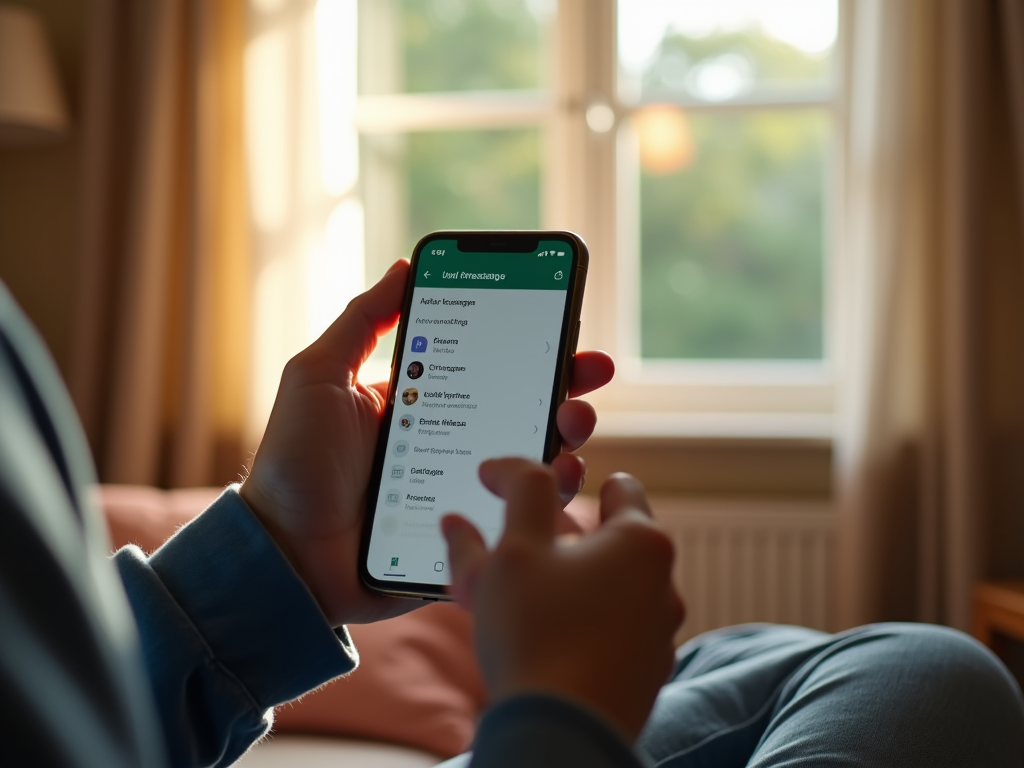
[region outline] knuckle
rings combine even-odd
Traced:
[[[642,551],[652,562],[668,566],[674,560],[675,548],[672,539],[660,528],[652,522],[646,519],[637,517],[629,522],[627,530],[635,547]]]
[[[283,369],[282,374],[282,382],[293,385],[300,384],[306,380],[310,366],[308,350],[303,350],[288,360]]]
[[[500,569],[513,572],[525,568],[533,556],[533,550],[527,543],[516,540],[506,540],[502,541],[492,556],[495,566]]]
[[[531,490],[542,490],[553,489],[555,486],[555,476],[553,471],[548,467],[543,465],[531,464],[523,470],[523,472],[519,479],[519,483],[523,486]]]
[[[670,618],[671,624],[674,630],[683,624],[686,614],[685,604],[676,591],[671,589],[670,606]]]

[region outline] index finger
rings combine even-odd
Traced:
[[[597,350],[585,350],[574,355],[573,368],[571,376],[568,394],[570,398],[580,397],[609,383],[614,376],[615,366],[613,359],[605,352]]]
[[[602,522],[633,512],[638,513],[648,518],[653,518],[643,485],[633,476],[623,472],[619,472],[612,475],[604,482],[600,490],[600,509]]]
[[[551,545],[554,540],[557,519],[561,509],[554,472],[551,468],[540,463],[520,458],[505,458],[486,461],[481,464],[479,473],[482,482],[489,490],[506,501],[506,523],[501,543],[516,540],[532,544]]]

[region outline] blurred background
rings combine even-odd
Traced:
[[[694,629],[759,618],[834,627],[889,617],[971,625],[973,586],[986,579],[1024,577],[1024,8],[1012,0],[226,0],[216,2],[21,0],[2,7],[32,14],[45,32],[60,106],[50,122],[4,109],[7,56],[0,55],[0,275],[44,336],[78,407],[104,482],[181,487],[229,483],[258,444],[284,364],[426,232],[443,228],[568,228],[582,234],[592,251],[581,344],[608,349],[619,363],[615,383],[592,398],[602,415],[597,436],[585,450],[593,479],[626,468],[647,483],[663,521],[676,521]],[[393,338],[388,336],[368,364],[365,378],[387,378]]]

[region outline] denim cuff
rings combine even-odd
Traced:
[[[520,695],[502,702],[489,711],[482,720],[474,743],[472,764],[492,768],[529,765],[533,768],[560,768],[567,765],[585,765],[589,768],[640,768],[645,764],[625,740],[600,717],[580,705],[555,696],[537,693]]]
[[[314,598],[276,544],[238,494],[238,485],[232,485],[202,514],[181,529],[151,556],[148,563],[195,627],[219,663],[239,679],[260,706],[268,708],[284,703],[356,668],[359,656],[345,627],[331,628]]]

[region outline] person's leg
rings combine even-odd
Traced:
[[[677,675],[663,689],[640,744],[658,766],[696,767],[835,765],[878,766],[1021,766],[1024,761],[1024,703],[1016,683],[988,651],[960,632],[923,625],[874,625],[834,636],[792,627],[745,626],[698,637],[680,649]]]
[[[831,638],[828,634],[800,627],[753,624],[727,628],[700,635],[678,649],[676,673],[662,689],[637,746],[656,762],[667,760],[669,765],[726,768],[746,765],[770,721],[773,706],[787,680],[808,660],[814,657]]]
[[[1020,768],[1024,763],[1024,704],[1018,684],[990,652],[967,635],[945,628],[925,625],[893,624],[871,626],[849,633],[805,666],[786,684],[769,725],[749,764],[753,766],[917,766],[971,768]]]

